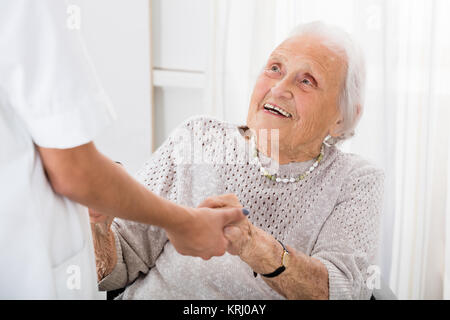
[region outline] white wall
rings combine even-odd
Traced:
[[[208,63],[209,19],[209,0],[191,0],[187,1],[171,0],[151,0],[152,10],[152,49],[155,87],[154,96],[155,120],[155,147],[159,146],[167,137],[173,129],[190,116],[207,113],[204,102],[204,76]]]
[[[152,10],[152,15],[153,63],[155,68],[197,71],[204,71],[206,67],[208,54],[207,50],[209,11],[209,0],[190,0],[186,1],[174,0],[151,0]]]
[[[101,81],[113,102],[118,118],[112,126],[108,128],[94,141],[99,150],[114,160],[123,162],[130,173],[135,173],[150,155],[152,151],[152,139],[154,138],[156,148],[164,141],[173,129],[190,116],[200,114],[207,114],[204,103],[204,75],[208,63],[209,19],[210,2],[206,0],[191,0],[187,1],[171,0],[73,0],[69,3],[79,6],[81,10],[81,31]],[[151,59],[153,59],[153,67],[158,73],[155,78],[154,100],[152,96],[150,79]],[[151,102],[154,101],[154,120],[151,109]],[[180,73],[186,76],[184,81]],[[153,42],[150,46],[150,36]],[[152,16],[150,17],[150,3]],[[152,129],[152,122],[156,125]]]
[[[133,174],[140,168],[151,153],[151,125],[152,121],[151,104],[150,63],[150,17],[149,0],[74,0],[69,3],[80,6],[81,12],[81,31],[85,39],[87,47],[98,73],[99,77],[114,105],[118,118],[112,126],[106,130],[94,141],[98,149],[115,161],[119,161],[123,163],[128,171]]]

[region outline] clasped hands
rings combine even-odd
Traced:
[[[254,236],[257,230],[248,219],[242,219],[239,223],[227,225],[224,229],[224,235],[228,242],[226,250],[229,253],[233,255],[238,255],[241,257],[250,255],[255,245],[254,240]],[[199,204],[198,208],[243,208],[237,196],[233,194],[223,194],[225,195],[213,196],[207,198]],[[96,233],[106,235],[110,228],[113,218],[104,215],[90,209],[90,218],[92,225],[96,227]]]
[[[231,254],[240,256],[241,258],[250,256],[255,246],[255,235],[258,230],[248,219],[244,219],[237,223],[225,226],[224,231],[225,238],[228,240],[228,243],[226,251]],[[225,194],[223,195],[208,197],[198,205],[198,208],[202,208],[206,207],[211,208],[244,208],[235,194]]]

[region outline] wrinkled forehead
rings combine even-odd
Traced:
[[[345,54],[337,48],[333,48],[330,44],[327,44],[326,39],[317,36],[307,35],[300,35],[289,38],[284,41],[272,52],[271,57],[278,57],[285,60],[286,63],[301,65],[306,62],[319,72],[326,74],[330,72],[341,74],[346,67],[346,61]]]

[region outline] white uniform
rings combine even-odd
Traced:
[[[41,160],[34,144],[51,148],[70,148],[90,142],[98,132],[112,121],[114,114],[107,98],[99,84],[81,41],[79,31],[67,27],[67,4],[60,0],[0,0],[0,299],[90,299],[102,297],[97,290],[95,266],[87,209],[54,193],[43,169]]]

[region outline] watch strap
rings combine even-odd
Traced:
[[[282,246],[283,247],[282,264],[282,265],[272,272],[267,274],[260,274],[263,276],[268,278],[272,278],[277,276],[286,270],[286,268],[284,264],[285,256],[289,254],[289,252],[281,241],[277,240]],[[254,277],[257,277],[258,274],[257,273],[253,271]]]

